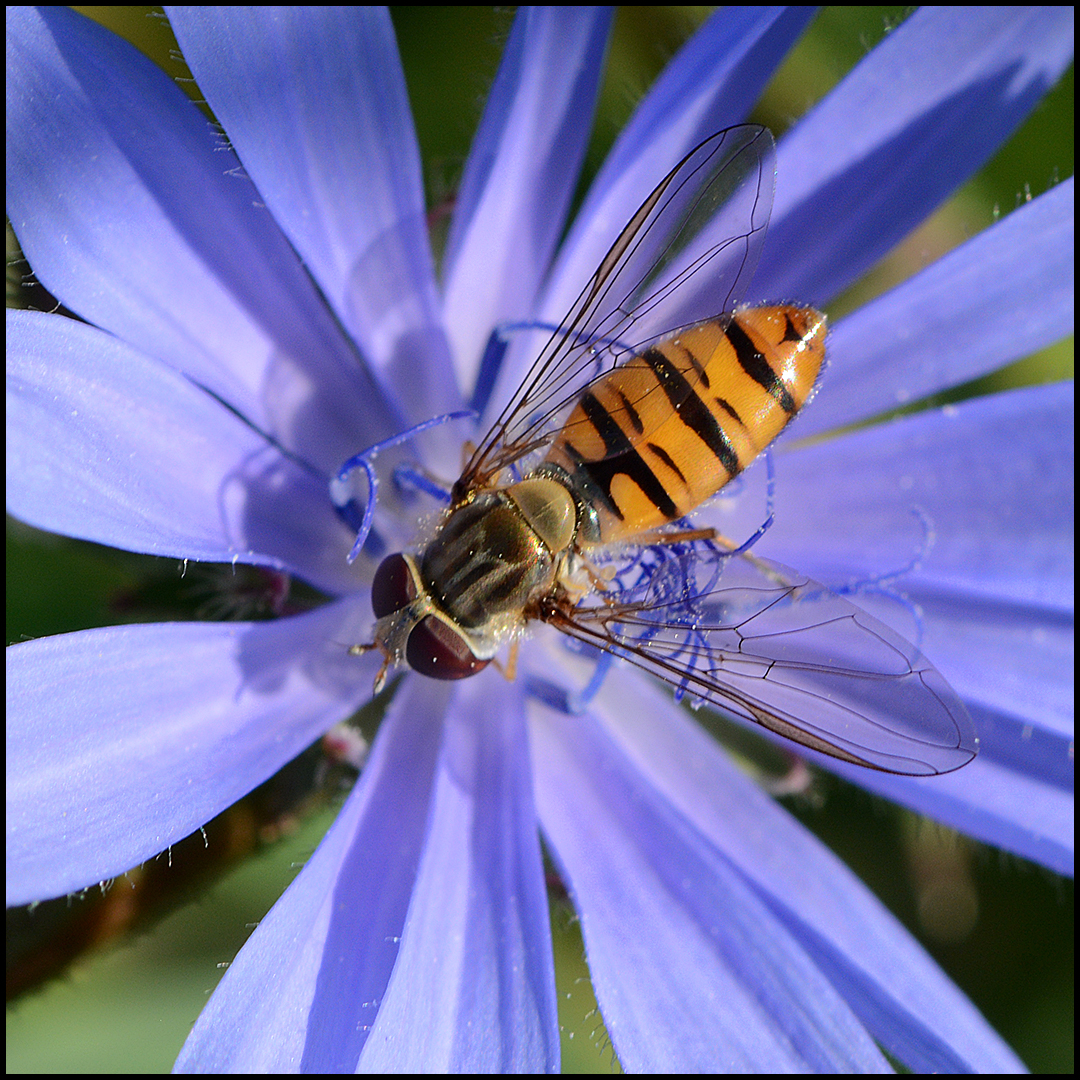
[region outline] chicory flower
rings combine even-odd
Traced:
[[[8,9],[8,211],[37,276],[84,323],[42,313],[8,313],[8,508],[35,526],[124,548],[185,559],[265,565],[307,581],[333,599],[313,611],[268,622],[117,626],[17,645],[8,654],[8,904],[62,895],[121,873],[186,835],[265,779],[370,697],[378,656],[350,657],[341,644],[371,640],[370,557],[347,563],[352,537],[333,512],[327,482],[354,452],[472,401],[492,329],[524,318],[557,322],[617,230],[670,163],[706,134],[742,119],[808,15],[737,8],[717,14],[674,60],[627,126],[566,239],[559,243],[592,115],[608,16],[579,9],[520,12],[466,169],[438,282],[428,245],[419,158],[390,23],[384,12],[233,8],[169,10],[181,49],[229,142],[218,139],[178,88],[127,45],[68,10]],[[531,692],[537,676],[578,686],[577,661],[544,631],[523,643],[515,682],[490,672],[456,685],[404,676],[358,783],[317,851],[226,973],[178,1059],[179,1070],[556,1070],[560,1056],[540,836],[576,905],[603,1016],[621,1064],[636,1071],[885,1069],[881,1047],[913,1069],[1007,1071],[1020,1065],[970,1004],[854,877],[742,774],[663,689],[627,669],[613,671],[583,716]],[[786,495],[766,553],[838,588],[906,566],[901,588],[921,612],[922,646],[969,704],[983,743],[978,760],[956,774],[922,782],[831,765],[857,782],[983,839],[1065,871],[1072,865],[1071,622],[1070,546],[1071,389],[1059,385],[1012,391],[818,441],[811,439],[969,380],[1069,332],[1072,312],[1072,182],[1068,180],[834,327],[827,386],[779,453]],[[912,16],[779,144],[777,200],[752,299],[791,297],[824,304],[899,240],[1009,135],[1071,58],[1071,13],[986,11]],[[384,485],[376,525],[386,543],[409,545],[417,523],[410,493]],[[415,441],[416,464],[444,476],[470,434],[445,425]],[[747,536],[758,524],[740,504],[725,508],[725,531]],[[493,391],[515,381],[511,349]]]

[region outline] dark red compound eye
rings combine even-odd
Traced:
[[[376,618],[382,618],[403,608],[416,597],[415,585],[408,564],[403,556],[399,553],[387,557],[381,562],[374,575],[372,586],[372,607]]]
[[[477,658],[472,652],[466,639],[438,618],[428,615],[411,630],[406,647],[406,659],[412,669],[428,677],[446,680],[454,680],[472,676],[484,668],[491,661]]]

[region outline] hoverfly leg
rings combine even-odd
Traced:
[[[644,546],[667,545],[679,543],[690,543],[702,540],[723,540],[714,528],[702,528],[700,529],[687,529],[674,532],[653,531],[636,538],[634,542]]]
[[[598,567],[581,552],[576,550],[564,563],[558,577],[558,583],[570,608],[594,592],[604,593],[610,590],[615,571],[614,566]]]
[[[583,569],[586,574],[593,589],[599,592],[605,592],[610,589],[615,570],[614,566],[599,568],[587,561],[583,561]]]
[[[507,661],[503,663],[496,657],[492,662],[497,669],[502,673],[507,682],[513,682],[516,678],[516,672],[519,648],[519,641],[516,639],[511,642],[508,653]]]
[[[378,671],[374,680],[373,691],[376,695],[381,692],[385,685],[391,666],[391,656],[383,649],[383,662]],[[349,656],[360,656],[367,652],[380,647],[375,641],[369,643],[355,644],[349,647],[347,651]]]
[[[763,560],[750,553],[748,548],[763,532],[767,525],[753,535],[750,540],[740,544],[718,533],[712,538],[713,542],[726,550],[725,558],[735,555],[739,556],[755,567],[767,578],[777,584],[782,586],[790,584],[783,576],[779,574]],[[771,516],[769,522],[771,524]]]

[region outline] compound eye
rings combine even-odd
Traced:
[[[441,620],[428,614],[411,630],[406,647],[406,659],[412,669],[425,676],[445,680],[454,680],[472,676],[484,668],[491,661],[477,658],[473,653],[466,639]]]
[[[402,553],[387,556],[380,564],[375,573],[372,584],[372,608],[376,618],[382,618],[405,607],[416,598],[416,587],[408,564]]]

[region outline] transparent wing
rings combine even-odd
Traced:
[[[575,607],[554,605],[539,616],[572,637],[615,653],[704,702],[756,723],[812,749],[849,762],[893,773],[925,777],[956,770],[974,758],[979,744],[964,704],[923,654],[889,628],[832,591],[781,566],[746,556],[735,556],[707,543],[647,548],[622,569],[608,590],[596,593]]]
[[[651,343],[670,336],[688,325],[731,313],[753,276],[771,209],[775,174],[773,138],[761,125],[744,125],[719,131],[698,145],[665,177],[629,221],[555,333],[551,335],[517,391],[477,447],[457,484],[459,494],[488,481],[506,467],[544,446],[584,387]]]

